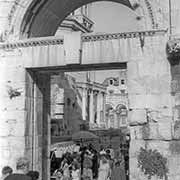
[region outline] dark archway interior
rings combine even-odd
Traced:
[[[28,34],[28,37],[37,37],[50,36],[54,35],[58,27],[64,18],[70,13],[74,10],[86,4],[98,1],[102,1],[100,0],[34,0],[33,2],[28,9],[25,15],[21,26],[21,32],[23,37],[23,34]],[[130,8],[132,8],[130,3],[129,0],[107,0],[113,2],[120,3]]]

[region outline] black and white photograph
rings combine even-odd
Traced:
[[[0,0],[0,94],[0,135],[0,180],[180,180],[180,0]]]

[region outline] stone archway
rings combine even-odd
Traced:
[[[15,0],[11,2],[3,2],[5,1],[0,2],[1,7],[4,6],[6,10],[3,14],[4,18],[2,22],[0,20],[0,24],[2,24],[3,29],[0,29],[0,33],[4,36],[4,40],[17,39],[25,37],[37,37],[50,36],[54,34],[57,28],[61,22],[70,12],[79,7],[85,4],[102,0],[72,0],[74,1],[68,0],[56,0],[52,2],[49,0]],[[137,15],[137,18],[139,18],[139,23],[142,30],[160,29],[165,25],[158,25],[163,21],[159,21],[165,18],[163,13],[158,13],[157,8],[161,9],[161,12],[164,12],[167,8],[165,10],[164,6],[155,0],[151,1],[147,0],[139,0],[141,1],[133,0],[111,0],[109,1],[120,3],[134,10]]]
[[[162,37],[154,38],[153,44],[145,44],[143,50],[138,54],[133,54],[133,59],[127,62],[128,72],[128,77],[130,84],[129,88],[130,98],[130,110],[131,136],[132,138],[130,151],[131,177],[133,179],[139,180],[142,174],[136,168],[137,161],[136,157],[139,149],[141,147],[155,148],[162,151],[163,154],[168,155],[171,153],[179,153],[169,150],[172,142],[171,124],[172,118],[172,108],[170,90],[170,81],[169,65],[166,61],[164,49],[167,37]],[[58,24],[73,8],[77,8],[85,2],[94,2],[89,0],[85,1],[75,0],[72,1],[68,0],[64,0],[54,1],[54,5],[51,6],[51,10],[48,10],[47,6],[49,2],[48,0],[41,1],[29,0],[16,0],[11,2],[10,1],[6,2],[4,1],[0,2],[1,7],[6,7],[4,11],[6,16],[3,21],[3,24],[1,19],[0,24],[2,27],[1,32],[5,31],[6,39],[4,40],[18,39],[23,37],[24,33],[30,33],[29,37],[46,36],[53,35],[53,33],[56,29]],[[163,6],[162,1],[154,0],[141,0],[137,3],[140,3],[140,7],[137,7],[137,12],[140,11],[141,16],[145,16],[144,24],[145,30],[156,28],[168,27],[168,20],[164,17],[169,15],[167,11],[168,5]],[[17,80],[22,82],[22,89],[26,92],[24,85],[24,79],[20,79],[25,76],[25,69],[23,65],[24,61],[24,56],[20,57],[22,52],[14,50],[13,52],[2,50],[2,64],[1,66],[3,74],[5,68],[10,75],[1,81],[6,81],[3,86],[5,86],[8,81],[12,82],[13,86],[17,85]],[[41,26],[37,28],[37,22],[41,21],[43,16],[36,16],[36,12],[40,12],[44,16],[43,12],[50,15],[48,22],[51,23],[55,19],[55,24],[45,32],[43,30],[46,26],[45,22]],[[150,119],[152,121],[149,125],[150,136],[145,138],[148,142],[144,140],[141,133],[141,130],[146,122],[146,125]],[[57,5],[66,11],[62,14],[57,14],[53,12],[53,8],[58,1]],[[128,3],[124,0],[119,0],[119,2],[132,8],[136,1],[132,1]],[[172,168],[176,159],[175,155],[169,156],[170,167]],[[16,106],[16,99],[8,99],[6,98],[8,103],[12,106],[13,102]],[[23,116],[21,122],[24,123],[24,118],[26,113],[24,109],[22,112]],[[26,24],[26,22],[32,22],[32,25]],[[62,2],[65,2],[64,6],[60,6]],[[20,97],[21,101],[25,99],[25,97]],[[22,108],[24,108],[24,104],[22,102]],[[16,117],[18,121],[21,117]],[[173,180],[173,170],[171,176]],[[118,2],[118,0],[114,0],[114,2]],[[29,16],[29,20],[25,19]],[[37,30],[37,34],[33,32]],[[12,114],[12,115],[14,119],[14,114]],[[165,130],[169,132],[167,134]],[[31,5],[33,6],[31,10]]]

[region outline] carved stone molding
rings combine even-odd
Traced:
[[[23,48],[27,47],[40,46],[55,45],[60,44],[64,44],[64,39],[62,38],[46,37],[44,38],[36,38],[24,40],[17,41],[15,42],[5,43],[1,43],[0,45],[0,49],[10,49],[21,48],[19,47]]]
[[[149,31],[143,31],[129,32],[121,33],[105,34],[92,34],[90,35],[86,34],[82,36],[82,42],[96,41],[105,40],[118,39],[135,38],[145,36],[155,36],[160,34],[164,34],[168,31],[166,30],[153,30]]]

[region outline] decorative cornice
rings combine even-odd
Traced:
[[[38,46],[42,46],[53,45],[62,44],[64,43],[64,39],[63,38],[51,37],[44,37],[42,38],[33,38],[24,40],[16,41],[18,42],[4,43],[0,43],[0,49],[9,49],[22,48],[29,47]]]
[[[143,31],[129,32],[121,33],[105,34],[106,33],[98,34],[88,34],[82,35],[81,40],[82,38],[82,42],[97,41],[105,40],[118,39],[135,38],[145,36],[151,36],[162,35],[163,33],[163,35],[168,31],[166,30],[152,30],[150,31]]]

